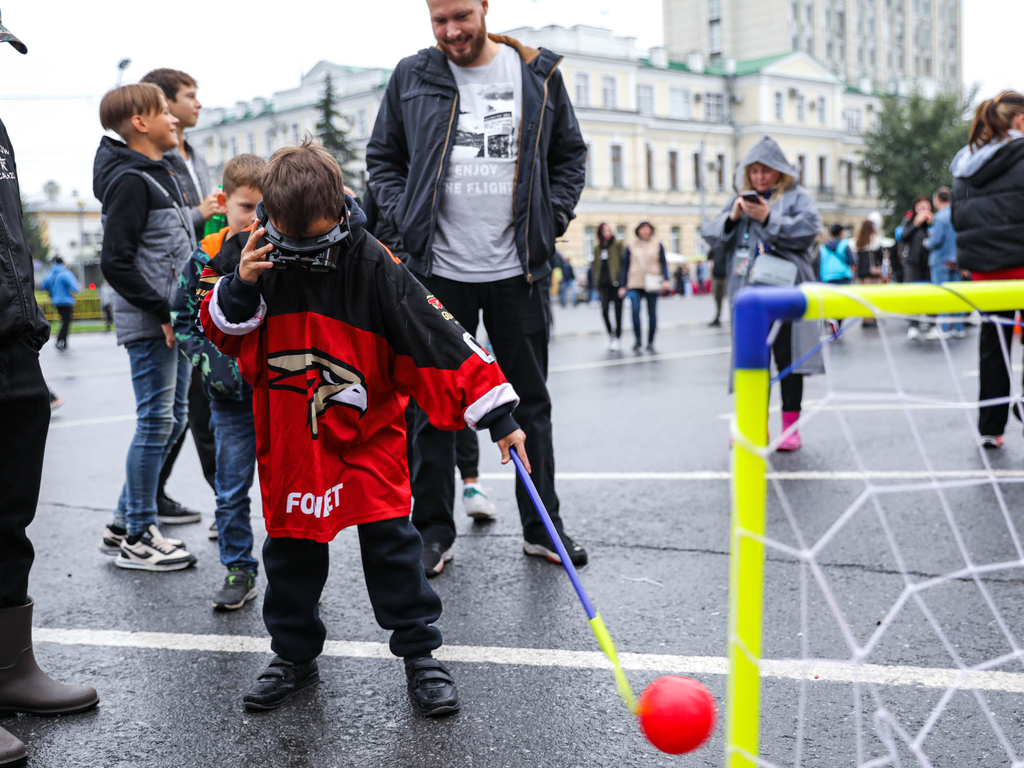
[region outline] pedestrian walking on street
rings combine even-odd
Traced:
[[[994,98],[983,101],[977,108],[969,136],[969,143],[957,154],[950,167],[953,177],[951,224],[956,232],[957,267],[970,271],[973,280],[1024,280],[1024,95],[1013,91],[1004,91]],[[1010,393],[1010,359],[1014,311],[994,313],[1007,324],[981,323],[979,348],[979,401],[1007,398]],[[983,447],[1001,448],[1010,405],[1003,402],[980,408],[978,425]],[[1020,418],[1019,403],[1015,403],[1014,413]]]
[[[136,402],[136,430],[126,458],[126,478],[112,522],[104,531],[100,551],[114,556],[117,567],[162,572],[187,568],[197,560],[180,540],[163,537],[158,527],[157,491],[161,467],[187,425],[187,394],[192,368],[176,349],[169,308],[181,271],[195,247],[195,231],[173,177],[164,162],[164,153],[177,146],[176,119],[170,112],[164,93],[153,84],[134,84],[108,91],[101,102],[100,115],[103,128],[118,132],[124,143],[103,136],[94,161],[94,193],[103,204],[104,232],[100,269],[115,291],[114,308],[117,341],[128,353]]]
[[[819,274],[821,282],[846,285],[852,283],[857,261],[856,255],[843,236],[845,230],[842,224],[832,224],[829,233],[830,237],[827,241],[819,246]]]
[[[561,275],[558,287],[559,303],[562,308],[566,308],[570,298],[574,308],[577,302],[575,286],[576,282],[575,273],[571,263],[567,260],[556,250],[555,259],[557,264],[561,271]]]
[[[488,35],[485,20],[489,5],[475,0],[427,0],[436,45],[398,62],[387,87],[366,152],[369,185],[382,215],[401,231],[411,270],[472,337],[476,333],[481,313],[495,356],[522,400],[516,415],[530,438],[534,483],[574,564],[586,564],[587,552],[564,532],[555,484],[550,398],[547,385],[551,275],[555,241],[567,230],[586,180],[586,147],[554,53],[528,47],[509,37]],[[424,540],[424,571],[435,577],[452,557],[456,534],[454,514],[455,435],[436,428],[420,413],[412,436],[418,458],[412,480],[414,499],[412,519]],[[522,483],[516,479],[516,493],[523,529],[523,552],[559,563],[558,555]],[[486,185],[473,180],[482,172],[489,172]]]
[[[932,282],[938,284],[956,282],[960,282],[960,270],[957,266],[956,241],[956,233],[951,222],[951,192],[947,187],[937,189],[933,197],[934,216],[926,244],[929,250],[929,266]],[[954,316],[961,319],[952,324],[943,322],[934,326],[929,333],[929,340],[938,340],[950,334],[953,338],[966,338],[966,329],[962,314]]]
[[[102,281],[98,292],[105,323],[105,332],[108,333],[112,330],[114,322],[113,309],[114,291],[106,281]]]
[[[606,349],[613,352],[619,352],[621,347],[623,298],[619,293],[623,256],[625,247],[622,241],[617,239],[610,225],[602,221],[597,230],[598,240],[594,247],[591,272],[597,274],[597,284],[600,298],[602,318],[608,335]],[[609,309],[614,307],[614,329],[610,321]]]
[[[67,348],[67,341],[76,301],[75,296],[80,290],[79,284],[73,273],[65,267],[63,259],[58,255],[53,261],[53,266],[44,279],[41,288],[49,293],[52,305],[56,308],[61,319],[61,327],[55,345],[56,350],[64,352]]]
[[[52,399],[39,364],[39,351],[51,335],[49,325],[35,299],[32,256],[24,228],[17,161],[4,123],[0,119],[0,162],[5,172],[0,175],[0,204],[6,233],[0,240],[0,270],[7,277],[0,286],[0,486],[0,681],[0,712],[42,715],[74,714],[96,707],[100,698],[94,688],[65,685],[52,679],[39,668],[34,656],[32,636],[34,599],[28,595],[29,576],[35,552],[27,533],[37,508]],[[28,753],[24,743],[7,730],[0,728],[0,765],[22,764]],[[9,43],[23,55],[28,49],[0,23],[0,43]],[[11,727],[18,731],[17,720],[11,719]]]
[[[708,325],[712,327],[721,327],[721,314],[724,300],[727,290],[726,264],[727,258],[725,248],[720,244],[710,249],[708,258],[712,263],[712,291],[715,304],[715,316]]]
[[[930,283],[929,253],[926,243],[933,218],[931,203],[927,197],[919,196],[912,201],[911,209],[905,216],[900,226],[899,259],[903,266],[903,283]],[[909,323],[907,339],[916,340],[927,334],[930,323],[913,318]]]
[[[730,276],[729,297],[731,305],[742,287],[789,282],[795,284],[815,280],[813,262],[817,252],[817,240],[821,226],[819,214],[809,193],[797,182],[798,172],[772,137],[764,136],[745,157],[738,172],[737,184],[741,191],[717,217],[703,226],[702,233],[713,249],[721,247],[727,256],[727,272]],[[801,439],[796,425],[801,413],[804,375],[823,371],[821,356],[812,356],[781,379],[783,439],[778,446],[779,451],[792,451],[801,448]],[[780,373],[816,346],[820,332],[816,323],[782,323],[771,349],[776,366]]]
[[[635,231],[636,238],[624,252],[619,291],[620,298],[629,295],[631,305],[635,342],[632,351],[639,352],[643,349],[640,304],[642,299],[646,301],[648,317],[647,353],[655,353],[654,343],[657,327],[657,298],[669,288],[669,275],[664,245],[653,237],[655,231],[653,225],[645,221],[639,224]]]
[[[854,241],[854,249],[857,257],[856,282],[861,285],[880,284],[883,280],[883,272],[886,255],[881,243],[882,220],[881,213],[873,212],[860,223]],[[877,328],[877,319],[872,317],[862,319],[862,328]]]

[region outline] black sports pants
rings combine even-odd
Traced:
[[[28,578],[35,554],[26,530],[34,517],[38,500],[45,446],[50,418],[49,393],[38,364],[38,355],[19,339],[0,347],[0,607],[0,609],[25,606],[28,601]]]
[[[1015,312],[1008,312],[995,312],[991,314],[1010,321],[1011,324],[1002,325],[986,322],[981,324],[979,350],[979,400],[1005,398],[1010,395],[1010,376],[999,339],[1001,333],[1008,353],[1012,355],[1013,321]],[[979,430],[982,435],[997,436],[1003,434],[1007,423],[1009,411],[1009,403],[979,408]]]
[[[428,584],[421,562],[422,540],[407,517],[357,525],[365,581],[376,619],[381,627],[392,632],[390,648],[397,657],[413,657],[426,655],[442,645],[441,632],[431,625],[441,616],[441,600]],[[319,656],[326,638],[326,629],[320,619],[318,601],[327,579],[329,567],[329,544],[304,539],[267,537],[263,549],[264,569],[268,580],[263,609],[264,622],[272,638],[272,651],[287,661],[303,663]]]
[[[56,308],[61,319],[61,325],[57,340],[57,344],[62,347],[66,346],[71,323],[72,321],[74,307],[70,305],[56,306]]]
[[[783,412],[801,412],[803,385],[803,374],[791,373],[780,381]],[[792,363],[792,323],[783,323],[773,345],[772,350],[778,372],[782,371]]]
[[[600,297],[602,317],[609,337],[613,335],[617,338],[621,338],[622,332],[622,319],[623,303],[624,299],[619,297],[618,292],[618,288],[612,285],[601,286],[599,293]],[[614,331],[611,324],[609,316],[610,305],[614,305],[614,312],[615,322]]]
[[[463,283],[436,276],[419,279],[445,306],[472,335],[476,334],[481,313],[497,361],[521,400],[513,415],[527,435],[525,446],[532,465],[532,479],[558,530],[562,526],[554,481],[555,470],[551,418],[551,403],[546,384],[548,362],[550,279],[535,282],[531,287],[522,276],[484,283]],[[450,547],[456,536],[453,512],[456,459],[456,438],[454,432],[438,430],[430,424],[423,412],[418,409],[409,439],[414,441],[411,471],[414,500],[412,520],[424,539],[439,542],[444,550]],[[524,533],[543,539],[544,527],[522,484],[517,477],[516,492]]]

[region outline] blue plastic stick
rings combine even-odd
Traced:
[[[511,446],[510,455],[518,473],[540,517],[568,575],[577,593],[589,620],[593,620],[598,615],[580,581],[577,571],[571,561],[533,482],[525,468],[515,448]]]

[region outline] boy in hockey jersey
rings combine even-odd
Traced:
[[[411,501],[403,410],[412,395],[439,429],[489,428],[506,461],[513,445],[527,463],[523,433],[510,415],[519,400],[495,362],[392,254],[362,228],[365,216],[345,193],[339,164],[321,147],[307,143],[277,151],[261,180],[266,214],[249,238],[236,273],[220,279],[203,301],[200,320],[207,336],[226,354],[238,357],[242,374],[253,387],[259,471],[268,535],[262,554],[268,581],[263,615],[276,656],[243,698],[249,709],[274,709],[300,688],[318,682],[317,662],[327,633],[316,608],[328,572],[328,544],[344,527],[357,526],[365,580],[377,622],[391,634],[391,652],[405,660],[409,694],[417,712],[430,717],[456,711],[460,703],[452,675],[430,654],[443,643],[435,624],[442,604],[427,582],[421,564],[422,541],[409,519]],[[329,270],[321,273],[299,265],[267,271],[273,264],[321,243],[316,264]],[[272,244],[259,246],[265,234]]]
[[[221,563],[228,569],[223,585],[213,597],[213,608],[223,611],[239,609],[256,596],[257,561],[253,556],[253,534],[251,525],[249,492],[253,481],[256,458],[256,444],[251,388],[241,377],[236,360],[221,353],[197,328],[198,304],[220,275],[229,274],[237,268],[243,247],[256,218],[256,207],[262,199],[260,184],[266,162],[256,155],[242,154],[228,161],[223,171],[223,189],[218,195],[218,204],[226,209],[227,227],[204,238],[183,271],[172,310],[174,332],[179,349],[201,377],[204,395],[211,405],[210,423],[215,449],[216,520],[209,535],[218,540]]]

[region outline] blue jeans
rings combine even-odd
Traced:
[[[157,489],[160,472],[167,455],[187,426],[187,395],[192,367],[175,348],[168,348],[162,337],[129,342],[125,346],[129,358],[136,401],[136,430],[126,459],[126,478],[114,517],[115,524],[126,527],[129,535],[140,534],[157,521]]]
[[[956,268],[950,268],[940,264],[931,268],[931,277],[932,283],[937,284],[947,282],[960,282],[960,270]],[[957,322],[952,326],[957,332],[961,332],[965,330],[965,326],[964,322]],[[950,323],[943,322],[942,325],[942,331],[947,332],[950,330]],[[964,317],[964,314],[956,314],[951,317]]]
[[[558,294],[559,292],[559,302],[561,307],[566,307],[569,300],[571,298],[573,306],[576,306],[575,280],[567,280],[563,278],[559,285]]]
[[[252,554],[253,536],[250,519],[250,504],[249,491],[253,483],[256,457],[256,436],[251,402],[242,403],[212,400],[210,425],[214,436],[216,455],[216,492],[217,496],[216,519],[221,564],[229,568],[238,567],[257,573],[258,563]]]
[[[657,327],[657,304],[658,294],[638,289],[633,289],[628,292],[631,304],[635,341],[638,346],[642,343],[640,304],[641,298],[646,299],[648,312],[648,345],[653,345]]]

